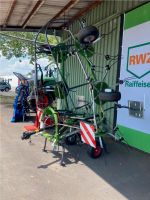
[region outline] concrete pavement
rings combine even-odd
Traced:
[[[57,151],[55,154],[51,153],[52,148],[50,144],[48,147],[49,153],[42,153],[43,142],[43,138],[39,137],[34,137],[31,145],[26,141],[21,141],[20,137],[23,130],[23,126],[28,123],[10,123],[12,112],[10,105],[0,105],[0,184],[0,200],[79,200],[123,200],[127,199],[134,200],[150,200],[150,155],[128,148],[122,144],[116,143],[112,140],[108,140],[107,142],[109,154],[104,153],[101,158],[94,160],[87,155],[87,147],[81,147],[73,146],[69,148],[69,153],[67,150],[65,159],[66,163],[66,167],[61,167],[59,164],[61,154]],[[76,160],[77,153],[80,153],[80,157],[79,161]]]

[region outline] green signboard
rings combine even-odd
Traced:
[[[128,106],[130,109],[122,109],[118,110],[117,123],[123,136],[129,145],[130,145],[146,152],[150,153],[150,3],[147,3],[129,12],[124,15],[124,25],[122,47],[121,66],[120,75],[120,79],[123,80],[123,84],[119,86],[122,96],[120,103],[122,105]]]

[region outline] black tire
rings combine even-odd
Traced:
[[[108,102],[119,101],[121,98],[121,93],[119,92],[112,91],[114,92],[99,92],[99,100],[102,101],[110,101]]]
[[[1,92],[5,91],[3,90],[2,88]]]
[[[90,149],[90,157],[95,159],[100,157],[102,155],[103,149],[100,145],[99,141],[96,141],[96,148],[92,147]]]
[[[109,87],[107,83],[103,82],[96,82],[98,83],[94,84],[94,100],[97,105],[100,105],[102,103],[104,104],[105,102],[101,102],[99,98],[99,92],[102,91],[103,91]]]
[[[93,42],[99,37],[99,33],[98,29],[94,26],[88,26],[80,30],[78,34],[77,35],[77,39],[78,39],[80,43],[85,44],[89,44]]]
[[[9,90],[9,88],[7,86],[5,89],[5,92],[8,92]]]
[[[38,49],[38,53],[42,53],[51,54],[51,50],[49,46],[50,45],[45,44],[44,45],[40,45],[40,47]],[[52,49],[52,46],[51,47]]]
[[[77,142],[77,135],[72,135],[67,137],[66,136],[65,143],[68,145],[75,145]]]

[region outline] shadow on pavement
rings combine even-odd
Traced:
[[[124,144],[118,143],[110,138],[106,138],[105,143],[106,141],[108,152],[110,153],[103,153],[101,157],[97,159],[93,159],[89,157],[88,153],[88,146],[86,145],[78,146],[80,145],[71,146],[67,146],[66,149],[64,161],[66,165],[66,168],[73,164],[80,165],[84,165],[86,166],[110,185],[122,194],[125,198],[132,200],[150,200],[150,155],[136,150],[128,147]],[[36,167],[40,170],[42,169],[47,170],[50,166],[60,162],[61,158],[61,151],[51,151],[51,147],[47,145],[47,152],[48,154],[52,153],[54,159],[50,162],[46,163],[41,163]],[[9,108],[5,108],[6,110],[10,110]],[[101,184],[99,187],[103,187]]]
[[[88,145],[83,145],[82,147],[78,146],[67,146],[67,151],[66,151],[64,160],[66,165],[66,167],[71,164],[84,164],[92,170],[99,176],[101,177],[122,194],[128,199],[133,200],[150,199],[150,190],[149,192],[150,184],[150,172],[149,174],[150,166],[150,155],[136,150],[131,148],[124,144],[119,143],[107,137],[106,142],[109,153],[103,152],[102,156],[97,159],[93,159],[89,157],[88,152]],[[48,150],[47,153],[52,153],[56,160],[50,163],[43,164],[37,167],[40,169],[46,169],[50,166],[56,163],[59,163],[61,159],[61,151],[52,151]]]

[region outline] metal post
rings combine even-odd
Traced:
[[[46,152],[47,139],[46,137],[44,143],[43,151]]]

